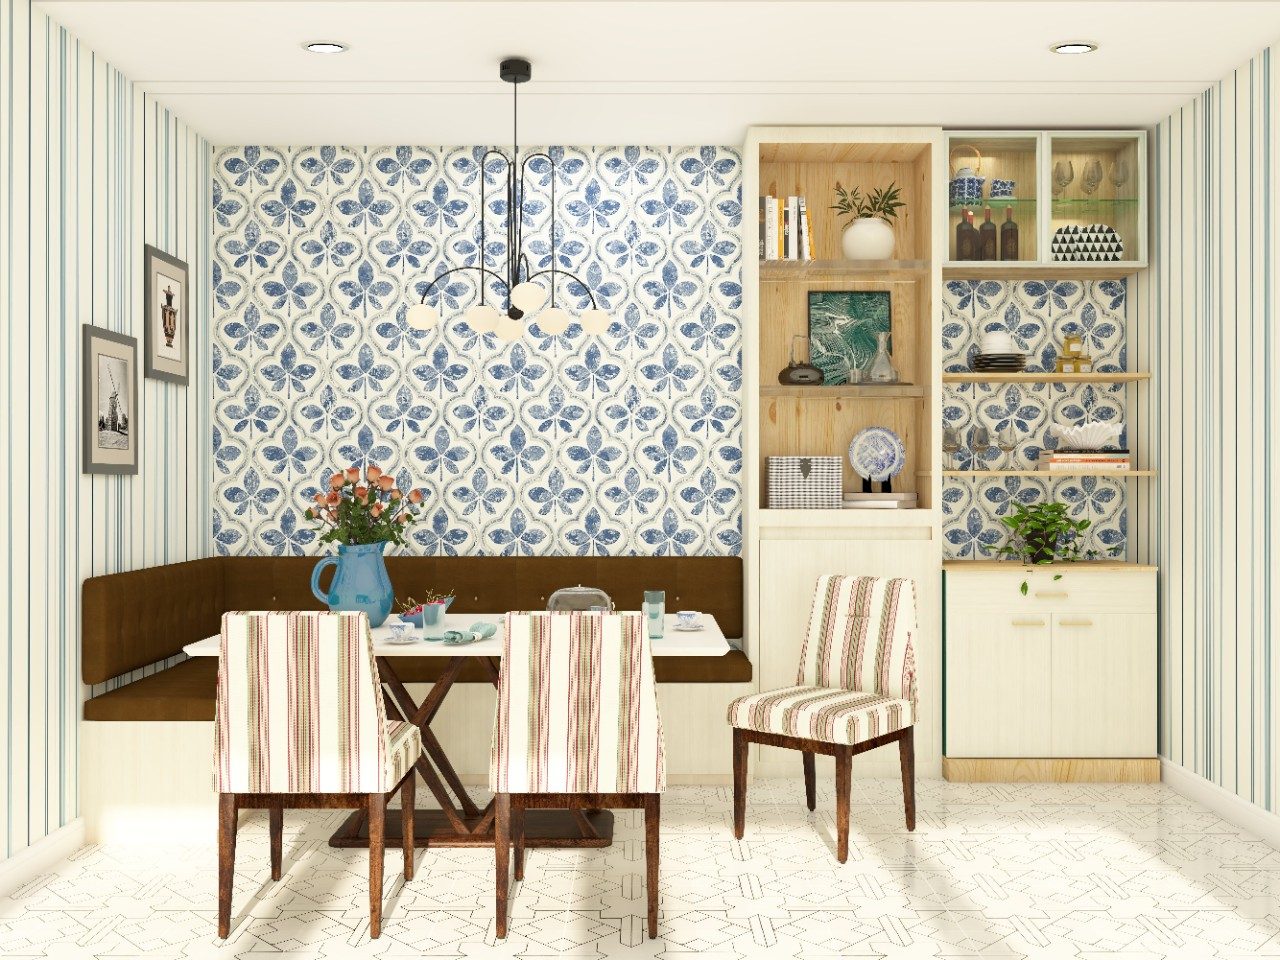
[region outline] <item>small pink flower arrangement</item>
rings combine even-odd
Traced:
[[[305,512],[307,519],[320,522],[324,531],[320,541],[352,545],[389,542],[404,546],[406,531],[419,517],[425,494],[416,488],[406,495],[396,487],[394,478],[375,465],[369,463],[362,477],[360,469],[354,466],[329,476],[327,483],[328,491],[314,494],[314,505]]]

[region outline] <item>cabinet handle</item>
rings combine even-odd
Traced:
[[[1046,623],[1042,620],[1035,620],[1021,619],[1012,621],[1012,626],[1017,627],[1043,627]]]
[[[1068,595],[1065,591],[1036,591],[1035,596],[1040,599],[1066,599]]]
[[[1060,625],[1066,627],[1088,627],[1093,625],[1091,620],[1084,619],[1080,620],[1067,620],[1065,619],[1060,621]]]

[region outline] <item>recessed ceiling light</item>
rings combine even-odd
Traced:
[[[316,41],[303,44],[304,48],[310,52],[321,54],[335,54],[343,52],[348,49],[345,44],[335,41]]]
[[[1049,48],[1055,53],[1065,55],[1073,55],[1090,53],[1097,50],[1097,44],[1085,41],[1072,41],[1055,44]]]

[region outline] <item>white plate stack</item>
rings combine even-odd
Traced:
[[[1024,370],[1027,358],[1024,353],[1019,352],[1010,333],[1002,330],[983,331],[979,338],[979,352],[972,361],[972,369],[977,372],[1020,372]]]

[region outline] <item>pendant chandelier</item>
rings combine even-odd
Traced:
[[[521,160],[518,144],[518,85],[531,79],[531,62],[517,57],[500,62],[499,77],[513,87],[513,139],[511,156],[498,149],[487,149],[480,162],[481,174],[479,264],[455,267],[442,272],[424,287],[420,301],[409,308],[406,321],[414,328],[424,330],[438,325],[442,319],[440,311],[426,301],[434,289],[449,275],[474,270],[479,276],[479,302],[466,311],[463,318],[476,333],[493,333],[503,341],[517,340],[523,330],[520,321],[550,301],[550,306],[533,316],[542,332],[552,336],[564,333],[573,318],[556,303],[556,282],[563,277],[574,281],[586,291],[591,307],[577,318],[586,333],[601,334],[607,329],[611,317],[597,307],[595,297],[589,287],[573,273],[556,267],[556,212],[555,199],[556,167],[554,159],[545,152],[530,153]],[[523,213],[525,168],[538,157],[547,161],[551,172],[550,268],[531,273],[530,262],[523,252]],[[506,163],[506,212],[505,277],[485,266],[486,165],[492,155]],[[486,288],[491,277],[506,291],[502,312],[486,301]],[[536,280],[548,276],[546,286]]]

